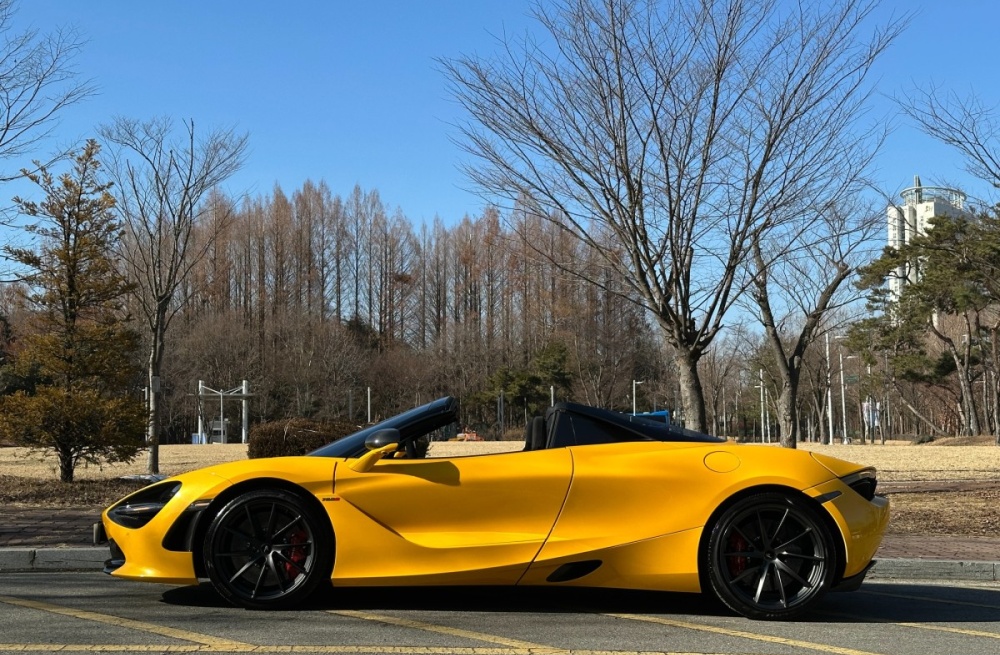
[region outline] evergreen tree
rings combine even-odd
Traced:
[[[14,356],[15,370],[35,373],[40,381],[32,393],[22,390],[0,399],[0,433],[11,442],[55,451],[60,461],[60,480],[71,483],[78,462],[129,461],[140,451],[145,424],[145,413],[140,399],[130,393],[141,370],[135,365],[140,339],[124,322],[124,298],[129,286],[110,258],[110,250],[122,231],[111,210],[115,203],[107,184],[99,180],[98,144],[91,139],[76,159],[73,171],[54,179],[45,167],[28,176],[46,195],[41,204],[15,197],[14,202],[23,214],[40,220],[26,229],[38,238],[37,249],[5,247],[5,254],[24,269],[24,298],[33,312],[31,331],[20,338]]]
[[[965,434],[976,435],[984,432],[972,386],[982,375],[981,368],[985,354],[1000,362],[1000,353],[993,348],[1000,328],[995,309],[1000,301],[1000,221],[993,214],[977,216],[939,216],[931,219],[929,229],[898,249],[887,248],[880,258],[861,270],[860,287],[869,291],[870,309],[883,311],[881,315],[860,323],[852,332],[853,345],[877,344],[895,373],[903,379],[925,384],[942,385],[952,378],[957,385],[961,420]],[[919,270],[917,278],[906,283],[897,297],[891,297],[887,284],[900,270]],[[858,350],[873,364],[877,361],[873,353],[862,347]]]

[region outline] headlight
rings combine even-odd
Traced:
[[[122,500],[108,511],[109,518],[118,525],[133,529],[139,528],[147,524],[171,499],[178,491],[181,486],[180,482],[173,481],[156,484],[141,490]]]
[[[876,470],[873,468],[868,468],[841,478],[844,483],[870,502],[874,497],[877,484]]]

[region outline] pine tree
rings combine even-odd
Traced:
[[[91,139],[75,160],[73,170],[54,179],[45,167],[28,176],[46,194],[41,204],[15,197],[14,201],[22,214],[40,220],[26,229],[38,239],[37,249],[5,247],[6,256],[23,267],[24,299],[33,312],[31,331],[20,338],[14,356],[15,370],[34,370],[42,382],[30,393],[21,390],[0,400],[0,434],[15,443],[55,451],[59,459],[61,481],[71,482],[78,462],[130,461],[141,449],[146,416],[140,399],[131,393],[142,370],[137,365],[139,337],[125,322],[124,299],[129,287],[110,256],[113,244],[122,234],[112,212],[114,201],[107,184],[99,180],[98,144]]]

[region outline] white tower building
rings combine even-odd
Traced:
[[[922,186],[919,176],[914,176],[914,187],[904,189],[901,193],[903,205],[891,205],[888,209],[888,246],[898,248],[910,242],[914,236],[925,234],[930,226],[930,219],[941,216],[958,216],[968,214],[966,207],[966,194],[951,188]],[[893,301],[897,298],[906,284],[917,281],[920,274],[918,262],[909,262],[897,268],[896,275],[890,278],[890,294]]]

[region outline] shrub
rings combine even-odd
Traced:
[[[295,418],[259,424],[253,427],[248,436],[248,458],[257,458],[304,455],[327,444],[357,431],[359,427],[346,421],[318,422],[307,419]]]

